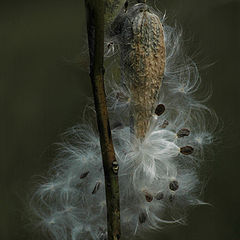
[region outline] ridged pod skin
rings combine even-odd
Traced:
[[[130,106],[131,124],[132,132],[138,139],[143,139],[148,129],[150,121],[156,107],[156,103],[161,85],[165,66],[165,49],[163,29],[162,25],[158,16],[152,12],[146,4],[137,4],[122,18],[126,20],[117,26],[121,26],[119,37],[121,35],[121,59],[122,71],[124,82],[129,89],[131,96],[130,102],[131,108]]]

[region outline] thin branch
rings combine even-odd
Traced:
[[[106,193],[107,213],[108,240],[116,240],[120,239],[120,215],[119,196],[118,173],[118,164],[116,160],[112,140],[106,103],[106,98],[104,88],[104,70],[103,66],[104,52],[104,0],[85,0],[85,4],[87,12],[87,25],[88,37],[90,60],[90,76],[92,84],[95,106],[102,153],[102,158],[105,177],[105,187]]]

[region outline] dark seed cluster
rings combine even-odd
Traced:
[[[177,133],[177,137],[180,138],[186,137],[190,135],[190,130],[186,128],[181,128]],[[185,146],[180,148],[180,152],[185,155],[187,155],[192,154],[194,150],[193,147],[189,146]],[[156,108],[155,110],[155,114],[158,116],[162,115],[163,114],[165,110],[165,106],[163,104],[159,104]],[[178,181],[174,180],[169,183],[169,189],[172,191],[177,191],[179,187],[179,185]],[[160,192],[155,195],[155,199],[160,200],[164,198],[164,196],[162,192]],[[169,125],[169,122],[166,120],[164,120],[160,127],[164,129],[165,128]],[[173,194],[172,193],[169,197],[169,201],[172,202],[174,199],[175,198]],[[148,197],[150,196],[146,195],[145,195],[146,199],[149,203],[153,199]]]

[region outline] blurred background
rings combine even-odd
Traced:
[[[82,46],[86,45],[86,27],[83,1],[79,0],[26,1],[2,1],[0,5],[0,140],[0,187],[1,191],[0,204],[0,240],[44,239],[35,236],[27,215],[28,197],[38,176],[46,173],[56,153],[57,147],[54,143],[61,141],[61,134],[68,128],[80,121],[87,98],[91,96],[91,88],[87,70],[83,62],[81,68],[79,62],[84,60],[81,56],[84,50]],[[189,218],[188,225],[169,229],[165,231],[147,235],[146,239],[175,240],[240,240],[240,193],[239,189],[240,177],[240,157],[239,153],[240,145],[240,67],[239,63],[240,7],[240,2],[236,0],[155,0],[157,7],[162,11],[166,11],[168,17],[167,22],[179,24],[184,31],[185,46],[202,69],[201,74],[203,83],[212,83],[213,93],[208,105],[216,110],[218,115],[224,123],[224,127],[220,134],[221,142],[217,147],[211,168],[208,185],[205,194],[205,200],[213,205],[198,207],[191,211]]]

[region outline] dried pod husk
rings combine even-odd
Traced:
[[[82,179],[86,178],[89,173],[89,171],[87,171],[85,172],[80,175],[80,179]]]
[[[187,136],[189,136],[190,132],[190,130],[185,128],[181,129],[177,132],[177,137],[180,138]]]
[[[117,26],[120,26],[117,31],[120,39],[121,66],[121,72],[123,76],[124,85],[125,83],[130,91],[131,100],[130,98],[130,123],[132,132],[137,138],[142,139],[148,130],[151,118],[155,110],[164,72],[165,64],[165,48],[163,30],[161,22],[158,16],[145,4],[140,3],[135,5],[129,9],[124,17],[122,17],[122,22]]]
[[[155,199],[158,200],[162,200],[164,198],[164,194],[162,192],[158,192],[155,196]]]
[[[142,224],[145,222],[146,222],[147,216],[148,215],[144,212],[141,212],[139,215],[139,223]]]
[[[174,191],[178,190],[179,186],[179,185],[178,181],[174,180],[175,181],[171,181],[169,184],[169,189],[173,191]]]
[[[193,147],[189,146],[185,146],[180,148],[180,152],[185,155],[189,155],[193,153],[194,150]]]
[[[96,182],[95,186],[92,192],[92,194],[94,194],[99,190],[101,182],[100,184],[100,182]]]

